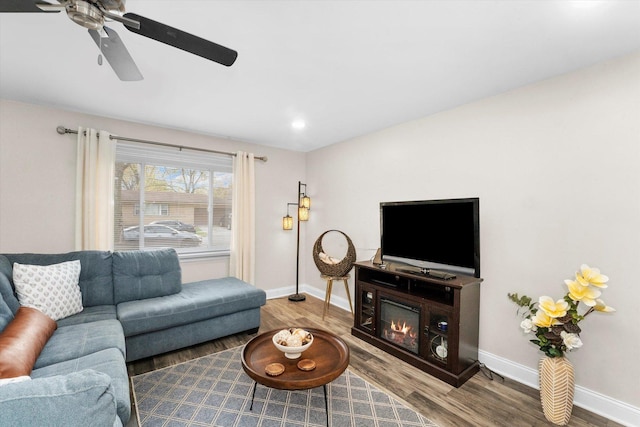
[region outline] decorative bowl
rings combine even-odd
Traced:
[[[277,342],[278,334],[275,334],[272,339],[273,343],[277,349],[283,352],[286,358],[291,359],[296,359],[300,357],[302,353],[308,349],[312,345],[313,341],[313,335],[309,333],[311,337],[310,341],[305,344],[301,346],[290,346],[282,345]]]

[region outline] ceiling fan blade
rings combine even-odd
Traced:
[[[133,13],[125,13],[124,17],[140,22],[140,29],[133,28],[125,24],[126,28],[131,31],[144,36],[194,54],[226,66],[231,66],[236,60],[238,53],[233,50],[161,23],[152,20]]]
[[[107,37],[103,37],[97,30],[88,30],[90,35],[101,50],[101,52],[117,75],[121,81],[138,81],[143,79],[143,77],[122,41],[115,31],[107,27],[103,27],[105,33]]]
[[[0,13],[8,12],[10,13],[35,12],[56,13],[65,8],[61,5],[56,5],[46,2],[38,0],[0,0]],[[38,5],[42,5],[41,9]]]

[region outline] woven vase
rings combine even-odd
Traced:
[[[557,425],[567,425],[570,419],[573,405],[574,389],[574,370],[572,364],[564,357],[545,357],[539,361],[539,368],[540,395],[543,412],[547,420]]]

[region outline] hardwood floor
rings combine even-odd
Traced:
[[[351,347],[350,368],[360,376],[395,395],[441,427],[456,426],[553,426],[544,417],[541,410],[538,391],[508,379],[502,381],[495,377],[492,381],[480,372],[459,388],[455,388],[352,336],[350,330],[353,320],[350,312],[332,306],[324,321],[322,319],[323,301],[309,296],[302,302],[292,302],[285,298],[268,300],[266,305],[262,308],[260,332],[292,326],[302,326],[324,329],[339,335]],[[238,334],[185,349],[130,363],[128,369],[130,376],[139,374],[245,344],[254,335]],[[569,426],[588,426],[611,427],[621,425],[603,417],[575,406]],[[127,427],[138,426],[133,414]]]

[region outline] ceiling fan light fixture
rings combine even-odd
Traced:
[[[89,2],[81,0],[72,0],[66,6],[66,11],[69,18],[77,24],[89,29],[98,30],[102,28],[104,24],[104,16],[101,10]]]

